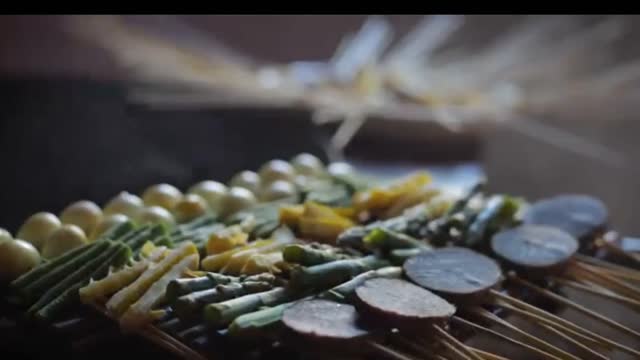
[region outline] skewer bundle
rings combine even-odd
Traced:
[[[455,199],[430,187],[427,173],[419,173],[385,185],[364,184],[355,173],[335,172],[309,176],[294,196],[260,204],[222,215],[210,212],[173,227],[137,226],[130,221],[116,225],[90,245],[76,249],[43,264],[11,283],[13,291],[28,298],[36,318],[46,322],[64,319],[64,313],[80,305],[76,298],[117,322],[124,332],[138,334],[176,354],[192,359],[275,354],[287,357],[336,356],[391,358],[501,359],[501,355],[464,344],[469,337],[479,331],[542,359],[608,358],[622,352],[636,358],[640,353],[625,340],[610,337],[561,317],[558,311],[568,307],[634,341],[640,340],[639,332],[567,298],[562,291],[565,287],[594,294],[610,304],[620,304],[636,311],[640,300],[638,263],[607,234],[607,211],[602,203],[588,196],[564,195],[529,204],[511,196],[486,194],[482,182]],[[519,328],[511,318],[525,320],[570,348]],[[47,290],[43,285],[83,261],[87,261],[62,282]],[[263,177],[274,179],[287,173],[278,166],[261,171]],[[112,262],[124,253],[129,261]],[[84,280],[85,268],[92,271],[90,279]]]
[[[390,23],[383,17],[369,17],[357,32],[345,35],[331,58],[323,62],[299,62],[276,64],[255,60],[231,50],[211,36],[171,16],[141,18],[109,17],[73,18],[73,28],[78,35],[109,51],[128,72],[132,79],[131,97],[133,101],[160,106],[267,107],[308,109],[317,124],[332,122],[340,124],[330,143],[330,155],[342,151],[368,119],[383,118],[398,121],[434,122],[453,131],[476,129],[495,125],[506,126],[549,144],[614,165],[625,165],[626,157],[606,146],[539,122],[535,118],[568,105],[579,107],[597,100],[601,102],[624,95],[637,78],[639,66],[636,60],[622,61],[616,55],[616,47],[627,31],[623,17],[608,17],[593,19],[567,16],[527,17],[518,25],[507,28],[480,49],[457,44],[459,35],[474,31],[473,21],[461,16],[426,16],[406,36],[398,37]]]

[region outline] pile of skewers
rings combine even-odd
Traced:
[[[535,121],[536,117],[555,109],[610,100],[624,95],[639,75],[637,60],[622,61],[615,54],[617,43],[628,32],[623,18],[605,17],[594,21],[574,16],[526,17],[519,25],[503,29],[488,45],[475,49],[470,46],[453,46],[462,32],[473,31],[473,23],[462,16],[426,16],[402,38],[394,39],[395,30],[383,16],[369,17],[356,33],[345,35],[330,60],[317,62],[299,61],[287,64],[275,64],[254,60],[216,41],[214,34],[208,34],[174,16],[148,17],[105,16],[73,19],[73,27],[78,35],[109,51],[127,71],[132,80],[131,97],[133,101],[162,106],[252,107],[301,108],[310,110],[314,121],[319,124],[335,122],[340,124],[329,145],[332,155],[343,150],[367,120],[378,118],[400,121],[433,122],[455,131],[483,125],[500,124],[549,144],[619,166],[625,157],[617,152],[560,129]]]
[[[329,171],[311,155],[297,156],[295,168],[282,160],[266,164],[254,182],[234,180],[234,184],[263,201],[246,196],[229,203],[203,201],[205,211],[185,211],[184,196],[144,196],[146,205],[160,206],[173,216],[173,224],[164,216],[141,224],[134,212],[125,221],[112,225],[88,244],[79,244],[49,259],[12,281],[9,288],[15,303],[25,309],[26,318],[52,324],[86,305],[118,323],[122,332],[139,334],[185,358],[267,357],[271,355],[298,358],[483,359],[504,359],[507,354],[499,354],[464,343],[475,333],[482,332],[539,359],[615,358],[622,353],[639,359],[640,332],[568,298],[563,291],[568,288],[593,294],[610,304],[619,304],[636,312],[640,307],[640,273],[637,254],[624,248],[619,238],[607,230],[608,210],[599,200],[583,195],[562,195],[532,203],[516,197],[486,193],[483,182],[457,197],[434,188],[428,173],[418,173],[384,184],[370,184],[344,164],[332,164]],[[560,312],[568,307],[621,334],[615,339],[561,317]],[[523,330],[511,321],[514,316],[530,323],[553,340]],[[279,181],[289,183],[291,191],[274,192],[272,184]]]

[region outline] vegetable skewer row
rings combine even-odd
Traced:
[[[409,279],[421,286],[442,295],[458,304],[464,309],[483,302],[492,288],[497,287],[502,278],[500,270],[496,263],[490,259],[470,250],[462,248],[446,248],[423,253],[407,260],[404,265],[405,272]],[[539,355],[543,354],[545,358],[557,359],[534,346],[527,346]],[[535,337],[537,344],[545,343]],[[554,348],[556,353],[563,353],[560,349]]]
[[[457,248],[445,248],[423,253],[407,261],[404,265],[405,272],[410,279],[421,286],[454,300],[464,310],[474,313],[478,312],[476,306],[483,304],[501,305],[501,303],[494,300],[495,296],[521,301],[495,290],[502,278],[500,269],[494,261],[485,256],[467,249]],[[577,359],[576,357],[532,335],[526,334],[527,343],[523,347],[546,359]],[[551,322],[552,326],[559,327],[558,322]],[[501,334],[500,338],[505,339],[505,335]],[[482,325],[474,324],[476,328]]]
[[[279,322],[284,312],[290,307],[300,302],[284,304],[245,315],[236,318],[229,328],[229,333],[236,336],[251,336],[265,329],[269,329],[274,325]],[[389,267],[375,271],[371,271],[360,275],[344,283],[317,296],[318,299],[345,301],[346,299],[353,300],[358,288],[369,280],[379,276],[383,277],[396,278],[400,277],[401,273],[401,269],[396,267]],[[406,297],[407,290],[404,290],[406,286],[412,287],[421,292],[427,292],[403,281],[400,289],[395,289],[398,296]],[[413,298],[413,300],[434,311],[433,302],[423,303],[425,293]],[[399,309],[396,305],[395,311],[406,312],[406,307],[400,306]],[[382,284],[382,288],[389,288],[388,284]],[[402,320],[407,324],[407,315]],[[471,358],[476,358],[474,353]],[[385,306],[389,307],[388,302]],[[418,297],[421,300],[416,301]],[[395,293],[392,289],[391,293]],[[377,347],[382,346],[378,344]]]
[[[572,258],[578,248],[578,242],[570,235],[554,228],[536,225],[522,225],[522,226],[496,234],[491,241],[493,251],[502,259],[515,266],[516,271],[510,274],[509,279],[521,286],[560,305],[567,306],[595,320],[636,339],[640,341],[640,333],[551,291],[544,289],[525,280],[516,275],[518,267],[527,269],[526,274],[531,275],[543,271],[561,274],[566,273],[575,278],[580,278],[580,273],[585,268],[579,263],[575,262]],[[622,295],[630,295],[636,298],[640,297],[640,290],[636,291],[634,286],[616,280],[610,279],[615,284],[620,284],[622,290],[629,290]]]
[[[630,329],[623,327],[619,326],[619,324],[615,323],[613,323],[606,318],[605,317],[606,320],[601,319],[601,321],[604,321],[610,325],[622,330],[627,333],[630,334],[634,335],[633,330],[629,331]],[[634,289],[627,286],[618,282],[614,281],[613,283],[620,285],[623,289],[630,291],[633,291]],[[558,262],[554,262],[560,267],[562,267],[562,261],[556,261]],[[560,251],[560,255],[565,255],[563,254],[567,252],[565,251]],[[568,252],[571,253],[571,251]]]

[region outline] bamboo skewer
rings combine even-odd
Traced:
[[[494,290],[491,290],[491,294],[497,298],[507,303],[511,304],[515,307],[519,307],[546,318],[556,322],[558,322],[574,331],[595,339],[600,342],[605,343],[622,351],[632,355],[640,357],[640,351],[632,349],[624,345],[592,332],[573,323],[535,307],[527,303],[504,294],[502,294]]]
[[[590,286],[595,286],[603,291],[623,296],[629,298],[634,298],[633,294],[623,287],[618,286],[612,282],[608,282],[606,278],[603,278],[592,272],[581,271],[579,270],[575,270],[571,271],[568,271],[564,274],[569,278],[578,282],[587,284]]]
[[[432,326],[436,331],[436,332],[440,337],[445,339],[457,347],[459,351],[469,358],[471,360],[484,360],[472,351],[468,349],[466,345],[461,342],[439,326],[434,325]]]
[[[634,254],[625,251],[616,245],[602,239],[597,239],[595,243],[599,246],[614,254],[625,258],[639,265],[640,265],[640,257]],[[640,70],[640,65],[636,65],[636,68]]]
[[[467,353],[461,351],[461,349],[449,341],[441,337],[439,343],[442,345],[454,355],[456,356],[456,359],[461,360],[470,360],[479,359],[476,357],[472,358],[468,356],[467,357]],[[480,360],[484,360],[482,359],[480,358]]]
[[[598,288],[573,281],[554,277],[552,280],[564,286],[590,293],[591,294],[602,297],[608,300],[614,301],[626,306],[630,307],[640,312],[640,301],[635,300],[618,294],[606,291],[603,291]]]
[[[640,271],[617,264],[604,260],[590,256],[582,254],[575,254],[574,258],[580,262],[589,264],[604,268],[626,272],[634,273],[640,275]]]
[[[167,334],[154,326],[148,326],[143,329],[138,331],[138,334],[150,341],[172,352],[189,360],[207,360],[206,358],[181,342],[173,338],[171,335]],[[92,304],[92,307],[108,318],[114,319],[109,314],[104,307],[97,304]]]
[[[611,347],[604,343],[598,341],[598,340],[576,331],[566,327],[550,319],[539,316],[528,311],[508,304],[499,302],[497,305],[509,310],[515,314],[519,315],[524,318],[532,322],[537,324],[546,325],[559,330],[567,334],[570,334],[574,337],[581,340],[586,343],[590,344],[591,346],[602,347],[607,349],[611,349]]]
[[[367,345],[371,350],[381,354],[384,356],[392,358],[396,360],[414,360],[413,358],[399,352],[388,347],[371,340],[366,342]]]
[[[593,319],[603,323],[640,341],[640,333],[611,319],[595,312],[583,306],[546,289],[543,289],[523,279],[514,276],[511,279],[517,283],[528,288],[545,297],[569,307]]]
[[[428,351],[426,346],[424,346],[406,338],[402,337],[397,337],[395,340],[402,344],[404,346],[409,348],[413,351],[417,353],[427,359],[434,358],[433,354]]]
[[[208,360],[206,358],[181,342],[175,339],[171,336],[153,326],[149,326],[140,332],[142,336],[155,343],[166,348],[167,348],[189,360]]]
[[[598,271],[613,276],[622,280],[640,281],[640,272],[631,269],[627,270],[622,270],[606,267],[580,262],[580,265],[594,271]]]
[[[524,331],[519,329],[508,322],[502,319],[482,308],[471,309],[471,313],[500,326],[510,329],[520,335],[539,348],[552,354],[562,359],[580,360],[579,358],[563,350],[558,348],[547,342]]]
[[[559,330],[549,325],[545,324],[538,324],[538,325],[557,336],[577,347],[583,351],[598,359],[603,360],[608,360],[608,358],[602,354],[590,348],[584,344],[571,337]]]
[[[608,288],[615,289],[614,291],[623,293],[623,295],[633,298],[640,298],[640,288],[634,286],[610,276],[593,270],[578,263],[574,263],[567,269],[567,273],[571,276],[578,279],[584,274],[593,279],[600,279],[601,281],[600,285]]]
[[[470,346],[466,346],[474,352],[481,356],[486,360],[510,360],[506,358],[493,353],[492,353],[479,349]]]
[[[466,325],[477,330],[479,330],[492,335],[499,338],[504,341],[524,348],[546,359],[561,360],[557,357],[533,346],[526,344],[514,339],[500,333],[457,316],[453,316],[452,321]]]

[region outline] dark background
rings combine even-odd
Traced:
[[[322,156],[320,144],[329,132],[312,127],[305,112],[257,111],[216,111],[204,108],[186,111],[164,111],[128,104],[125,97],[126,76],[104,51],[73,38],[63,30],[63,16],[25,15],[0,17],[0,153],[2,168],[0,199],[0,225],[14,231],[29,214],[43,210],[57,212],[72,201],[87,197],[101,204],[120,190],[138,192],[151,183],[167,181],[183,188],[202,178],[226,179],[241,169],[256,168],[266,160],[276,157],[287,158],[299,151],[310,151]],[[482,166],[494,189],[523,195],[533,199],[561,192],[582,192],[601,197],[611,208],[613,225],[628,233],[640,232],[634,214],[639,210],[640,188],[634,161],[639,153],[636,95],[626,93],[617,100],[578,106],[567,105],[564,111],[543,116],[540,120],[597,141],[626,154],[632,161],[621,168],[582,157],[532,138],[507,126],[490,126],[454,134],[429,126],[400,126],[392,122],[369,124],[348,150],[354,158],[377,159],[392,165],[411,161],[421,166],[473,162]],[[329,57],[344,34],[358,29],[365,15],[331,16],[204,16],[186,15],[180,17],[240,51],[270,61],[321,60]],[[520,16],[469,16],[470,27],[458,41],[477,45],[521,20]],[[632,38],[638,34],[635,17],[627,17],[633,28],[615,56],[631,57],[639,50]],[[395,15],[388,17],[400,34],[406,31],[420,18],[416,15]]]

